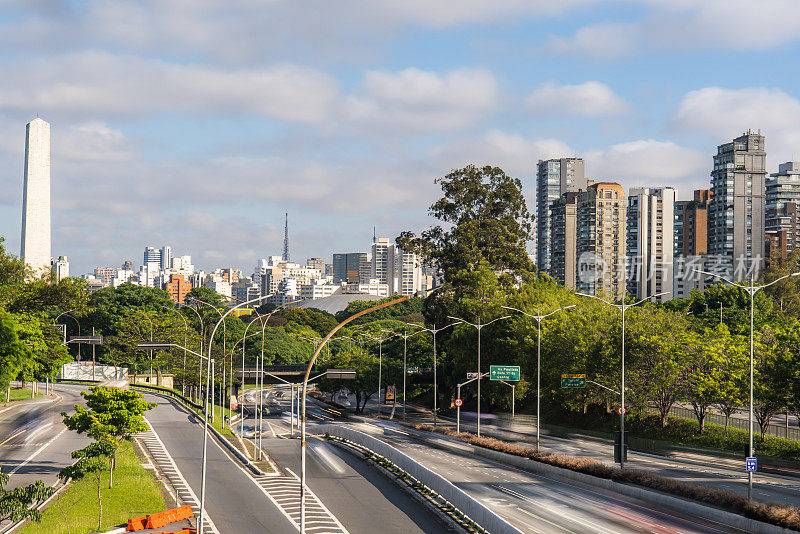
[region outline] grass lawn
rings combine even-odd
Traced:
[[[31,389],[27,388],[12,388],[10,391],[10,402],[22,400],[26,400],[31,399]],[[36,393],[35,398],[43,397],[43,394],[41,393]],[[0,400],[5,401],[5,392],[0,399]]]
[[[121,446],[118,456],[117,468],[114,473],[114,488],[108,489],[108,473],[104,473],[101,488],[103,511],[102,529],[107,530],[114,526],[125,524],[129,518],[167,509],[158,483],[150,470],[143,468],[140,460],[136,454],[131,443],[125,443]],[[97,488],[90,478],[73,483],[56,498],[43,513],[41,522],[28,524],[18,532],[22,534],[66,534],[69,530],[59,507],[59,503],[68,517],[70,534],[83,534],[97,530],[98,520],[98,511]]]

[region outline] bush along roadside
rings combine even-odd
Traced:
[[[683,497],[714,506],[763,522],[794,530],[800,531],[800,508],[771,503],[748,502],[747,498],[731,491],[715,489],[700,485],[687,483],[629,468],[623,469],[605,464],[594,459],[580,458],[541,452],[493,438],[479,437],[470,433],[458,433],[446,428],[396,421],[398,424],[421,431],[434,432],[458,439],[472,445],[522,457],[550,465],[622,483],[633,484]]]
[[[479,534],[488,534],[488,532],[439,495],[386,458],[376,454],[366,448],[342,438],[332,436],[326,433],[325,439],[343,444],[362,454],[366,461],[372,462],[390,473],[400,481],[418,493],[439,510],[461,526],[468,532]]]

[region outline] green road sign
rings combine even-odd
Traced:
[[[520,381],[520,366],[508,366],[492,365],[490,368],[490,380]]]
[[[568,388],[570,387],[575,388],[585,387],[586,383],[586,374],[562,374],[561,381],[561,388]]]

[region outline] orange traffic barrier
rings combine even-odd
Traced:
[[[125,531],[137,531],[146,529],[147,516],[132,518],[128,520],[128,525]]]
[[[146,528],[160,528],[174,522],[190,518],[194,516],[190,506],[186,505],[181,507],[147,515]]]

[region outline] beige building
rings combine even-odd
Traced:
[[[577,287],[579,291],[590,294],[603,294],[607,297],[615,300],[623,297],[625,292],[626,195],[620,184],[612,182],[600,182],[591,185],[578,199],[577,212],[577,228],[576,265]]]

